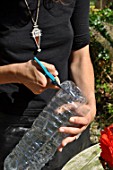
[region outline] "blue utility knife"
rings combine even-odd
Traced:
[[[37,57],[34,57],[34,59],[42,69],[44,72],[45,76],[46,76],[51,79],[51,80],[53,84],[58,86],[58,87],[62,88],[60,84],[58,83],[56,79],[47,69]]]
[[[35,60],[37,64],[38,62],[38,64],[42,69],[44,72],[45,76],[46,76],[51,79],[52,83],[57,86],[64,90],[67,94],[69,94],[74,97],[74,95],[71,91],[69,92],[60,85],[56,79],[47,69],[37,57],[35,55],[34,60],[34,62]]]

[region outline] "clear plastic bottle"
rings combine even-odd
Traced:
[[[39,115],[34,122],[30,130],[24,135],[20,141],[12,151],[7,157],[5,160],[4,165],[4,170],[39,170],[52,158],[61,142],[63,138],[67,136],[67,134],[63,134],[58,132],[58,128],[62,126],[70,126],[69,119],[71,116],[78,115],[78,111],[77,110],[83,106],[86,102],[86,100],[82,94],[79,88],[75,86],[75,84],[71,81],[66,81],[61,84],[61,85],[63,89],[60,89],[52,99],[50,102]]]

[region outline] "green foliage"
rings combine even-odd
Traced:
[[[97,15],[99,15],[102,21],[106,22],[111,23],[113,24],[113,10],[110,9],[110,8],[106,8],[102,10],[97,12]]]
[[[92,11],[91,10],[90,17],[90,26],[93,27],[98,31],[99,31],[102,36],[107,39],[112,47],[113,47],[113,40],[107,31],[105,27],[105,22],[108,23],[112,23],[113,25],[113,11],[111,9],[107,8],[106,8],[102,10],[97,10],[96,12]]]
[[[97,119],[99,116],[99,120],[100,122],[105,121],[106,124],[110,123],[110,119],[111,120],[113,124],[113,80],[112,82],[113,74],[112,63],[113,61],[111,60],[112,56],[110,54],[109,48],[107,49],[103,46],[101,42],[97,40],[97,35],[91,32],[91,36],[90,51],[92,60],[94,67],[95,75],[96,91],[97,111]],[[105,26],[105,24],[109,23],[113,24],[113,12],[111,9],[107,8],[106,9],[93,11],[90,12],[90,27],[96,30],[97,34],[98,33],[107,40],[109,45],[113,48],[113,40],[109,33],[108,32]]]

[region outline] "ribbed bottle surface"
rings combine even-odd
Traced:
[[[57,93],[55,97],[54,96],[48,105],[48,106],[44,108],[44,109],[36,119],[33,124],[30,130],[24,135],[20,141],[13,150],[7,157],[5,160],[4,165],[4,170],[39,170],[52,158],[56,151],[62,140],[68,134],[63,134],[58,132],[58,128],[62,126],[67,126],[69,125],[69,121],[68,121],[71,116],[75,115],[75,109],[77,108],[84,103],[85,103],[85,99],[82,95],[79,89],[75,86],[73,82],[69,81],[65,81],[62,85],[62,86],[66,91],[62,90],[62,89]],[[70,90],[73,95],[68,94],[67,92],[70,92]]]

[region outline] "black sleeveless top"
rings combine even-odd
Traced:
[[[68,61],[71,51],[72,50],[76,50],[81,48],[89,43],[89,23],[88,19],[89,11],[89,0],[68,0],[64,1],[64,4],[52,1],[53,0],[41,0],[38,24],[40,29],[42,30],[41,45],[42,51],[36,55],[40,60],[50,63],[54,64],[59,72],[59,76],[61,81],[62,82],[68,79]],[[33,39],[31,35],[32,27],[33,25],[26,6],[23,0],[13,0],[9,1],[7,0],[3,0],[0,4],[0,65],[4,65],[12,63],[18,63],[27,61],[33,58],[36,47]],[[39,95],[35,95],[29,90],[25,86],[18,84],[6,84],[4,85],[0,85],[0,111],[4,113],[10,114],[27,115],[36,114],[40,112],[47,104],[56,92],[57,90],[49,89]],[[37,7],[37,0],[27,0],[34,17],[36,13]]]

